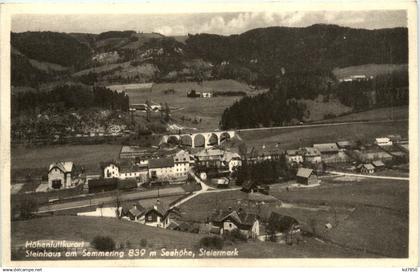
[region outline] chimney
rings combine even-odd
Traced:
[[[232,207],[229,207],[228,210],[230,213],[232,211]]]

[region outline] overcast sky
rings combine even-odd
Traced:
[[[158,32],[165,35],[182,35],[200,33],[210,33],[226,35],[243,33],[248,30],[261,27],[276,26],[284,26],[303,27],[318,23],[334,24],[358,28],[374,29],[407,26],[406,11],[391,10],[389,11],[308,11],[286,12],[246,12],[224,13],[172,14],[160,15],[124,14],[88,15],[84,14],[78,15],[15,15],[12,19],[12,31],[16,32],[31,31],[47,31],[70,32],[97,33],[113,30],[134,30],[138,32]]]

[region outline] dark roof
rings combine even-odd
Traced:
[[[115,178],[112,178],[108,179],[92,179],[88,181],[88,185],[91,189],[91,187],[106,186],[113,185],[117,185],[118,181],[119,180]]]
[[[374,166],[371,164],[363,164],[363,168],[367,169],[368,170],[374,170]]]
[[[158,159],[153,159],[149,160],[149,168],[169,168],[174,166],[174,162],[173,158],[162,158]]]
[[[214,213],[211,217],[211,221],[216,222],[223,222],[229,218],[239,225],[237,226],[244,225],[251,226],[258,218],[257,214],[248,213],[244,211],[238,211],[232,210],[234,211],[224,210],[219,210],[218,212]]]
[[[133,206],[128,212],[135,217],[137,217],[144,213],[145,209],[141,206],[140,205],[136,206]]]
[[[386,165],[382,162],[383,161],[378,160],[377,161],[373,161],[372,164],[376,167],[382,167]]]
[[[336,143],[325,143],[321,144],[314,144],[313,147],[317,149],[322,153],[333,152],[337,152],[339,151],[338,147]]]
[[[247,181],[243,182],[242,187],[243,189],[248,190],[252,189],[252,188],[256,187],[256,182],[252,180],[245,180]]]
[[[298,177],[309,178],[313,171],[313,169],[307,168],[299,168],[297,173],[296,176]]]

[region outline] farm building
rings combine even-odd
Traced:
[[[102,174],[105,179],[110,178],[116,178],[124,180],[125,179],[139,179],[145,181],[147,178],[147,173],[148,173],[146,165],[135,164],[128,160],[124,160],[120,162],[113,161],[101,163]]]
[[[145,148],[138,146],[122,146],[120,153],[120,159],[126,159],[145,158],[150,158],[156,151],[155,149],[149,148]],[[144,161],[143,159],[143,163],[147,163]]]
[[[313,147],[321,152],[321,160],[326,163],[337,163],[348,162],[351,160],[350,158],[343,150],[339,149],[338,145],[335,143],[326,143],[322,144],[314,144]]]
[[[56,162],[51,164],[50,164],[48,172],[48,185],[49,189],[61,189],[70,188],[76,186],[79,182],[78,177],[81,171],[77,170],[73,162]]]
[[[337,144],[338,148],[342,150],[348,149],[352,149],[357,146],[356,145],[353,141],[339,141],[335,144]]]
[[[393,143],[390,138],[386,137],[382,137],[380,138],[376,138],[375,140],[375,144],[379,146],[389,146],[393,145]]]
[[[153,159],[149,160],[149,167],[148,165],[149,171],[149,178],[152,180],[166,180],[173,179],[175,178],[174,167],[175,169],[174,159],[172,158],[160,158],[158,159]]]
[[[224,155],[224,151],[219,149],[205,149],[195,154],[194,156],[196,160],[196,165],[199,166],[209,167],[213,167],[217,168],[222,166],[222,163]]]
[[[303,147],[304,155],[304,161],[310,163],[314,164],[321,163],[322,160],[320,151],[319,150],[312,147],[305,147],[304,149]]]
[[[210,221],[212,225],[219,228],[220,234],[222,234],[226,232],[230,232],[237,229],[244,235],[248,238],[256,238],[260,233],[260,223],[257,214],[248,213],[240,209],[236,211],[230,208],[224,211],[220,210],[213,214]]]
[[[206,98],[210,98],[214,95],[210,92],[202,92],[201,95],[201,97]]]
[[[144,207],[140,204],[136,204],[134,207],[129,210],[127,215],[131,220],[147,225],[157,227],[166,228],[172,224],[176,219],[180,217],[179,213],[175,210],[170,208],[166,205],[158,200],[153,204],[148,207]]]
[[[99,178],[101,179],[92,179],[88,181],[88,187],[89,193],[96,193],[110,191],[116,190],[118,187],[118,179],[114,178],[104,179]]]
[[[223,160],[226,166],[227,165],[228,167],[230,172],[232,173],[234,170],[242,165],[242,161],[240,155],[234,152],[225,151],[223,155]]]
[[[375,167],[371,164],[363,164],[360,169],[360,172],[363,174],[373,174],[375,171]]]
[[[304,159],[303,158],[303,151],[298,149],[293,149],[295,150],[287,150],[286,153],[286,158],[289,163],[303,163]]]
[[[372,164],[375,168],[377,170],[385,168],[385,165],[382,161],[378,160],[377,161],[373,161]]]
[[[313,169],[307,168],[299,168],[297,174],[296,173],[296,178],[298,183],[306,185],[310,185],[317,184],[318,182],[318,178],[316,174],[314,173]]]

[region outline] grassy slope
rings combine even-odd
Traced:
[[[111,145],[104,144],[100,145],[64,145],[56,146],[34,147],[16,147],[11,149],[11,161],[12,169],[19,168],[42,168],[40,167],[48,168],[49,164],[55,161],[72,161],[78,164],[82,164],[90,169],[99,167],[99,162],[118,158],[121,147],[120,145]]]
[[[340,140],[366,140],[373,141],[375,137],[392,134],[399,134],[403,137],[408,137],[408,121],[405,122],[378,123],[360,124],[350,124],[338,126],[330,126],[306,128],[291,128],[255,131],[243,131],[239,132],[240,137],[247,143],[248,147],[254,146],[259,147],[264,143],[266,146],[275,145],[277,142],[280,149],[296,148],[304,146],[310,146],[315,143],[332,142],[336,142]]]
[[[401,119],[407,119],[409,115],[409,110],[408,106],[399,106],[395,107],[380,108],[357,113],[353,113],[323,121],[324,122],[330,122],[328,121],[337,122],[349,121],[368,120],[381,120],[392,119],[396,120]]]
[[[280,199],[283,203],[278,202],[262,204],[259,208],[253,203],[247,201],[247,194],[240,191],[232,191],[203,194],[181,205],[183,216],[191,220],[205,220],[214,210],[229,207],[236,209],[240,206],[245,209],[259,214],[264,218],[274,211],[297,218],[306,230],[313,231],[313,225],[317,235],[322,239],[336,243],[342,247],[385,256],[400,257],[407,256],[408,236],[408,187],[406,182],[399,182],[378,180],[358,182],[329,181],[325,180],[320,187],[290,191],[272,189],[270,193]],[[333,224],[333,230],[327,231],[324,227],[327,222]]]
[[[408,248],[408,184],[403,181],[364,180],[360,182],[345,183],[340,182],[334,185],[329,184],[316,188],[285,192],[271,192],[277,197],[284,201],[296,204],[302,203],[316,205],[323,204],[338,208],[347,207],[356,208],[351,212],[343,212],[339,210],[324,218],[317,218],[313,216],[301,217],[305,224],[312,225],[308,220],[315,218],[317,233],[322,237],[350,247],[377,253],[385,256],[400,257],[407,256]],[[322,226],[327,223],[332,223],[334,228],[327,232]]]
[[[142,225],[137,223],[125,221],[120,221],[110,218],[77,217],[67,216],[57,216],[14,222],[12,224],[12,248],[20,246],[27,240],[50,239],[78,241],[84,241],[89,242],[97,235],[102,235],[111,236],[118,243],[130,243],[130,248],[142,248],[141,242],[142,238],[147,240],[148,248],[158,250],[164,247],[171,249],[175,248],[180,249],[186,248],[193,250],[203,235],[161,229]],[[247,243],[227,244],[223,249],[232,249],[237,248],[239,252],[239,257],[258,258],[277,258],[318,257],[372,257],[373,255],[362,253],[340,248],[332,245],[320,243],[312,239],[308,239],[305,243],[300,243],[299,245],[289,246],[266,242],[251,241]]]

